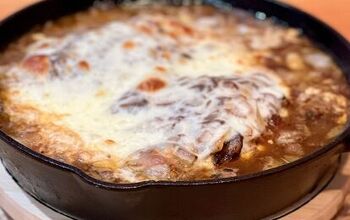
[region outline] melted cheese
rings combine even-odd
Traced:
[[[13,67],[7,74],[9,78],[8,85],[11,102],[21,105],[31,106],[43,113],[53,114],[62,116],[50,122],[69,129],[78,134],[84,143],[81,150],[100,152],[110,155],[121,165],[135,153],[153,148],[163,148],[172,137],[181,134],[186,135],[176,143],[198,157],[198,163],[211,163],[208,157],[219,150],[216,145],[218,140],[224,135],[226,140],[237,134],[244,136],[244,152],[253,146],[250,142],[264,131],[266,121],[274,114],[278,113],[282,98],[288,96],[288,90],[274,73],[242,62],[242,58],[251,52],[240,42],[222,41],[211,35],[213,22],[221,22],[214,17],[205,18],[208,20],[183,22],[179,25],[172,26],[173,18],[156,15],[138,15],[124,22],[113,21],[99,28],[79,33],[72,33],[59,38],[43,37],[28,48],[25,60],[34,57],[47,57],[50,65],[39,64],[40,72],[45,67],[44,72],[39,74],[22,64]],[[140,96],[145,97],[150,104],[138,110],[124,109],[120,106],[121,98],[129,92],[135,92]],[[226,89],[221,86],[205,93],[191,88],[202,80],[209,81],[214,78],[231,81],[238,86],[234,89]],[[159,79],[166,84],[159,91],[141,92],[136,87],[151,77]],[[224,121],[224,125],[216,124],[203,128],[201,124],[206,116],[218,110],[218,119]],[[243,111],[243,116],[232,115],[224,112],[218,100],[220,96],[231,97],[231,101],[225,104],[235,111]],[[204,131],[210,131],[209,139],[202,143],[198,143],[198,139]],[[184,120],[172,127],[170,117],[185,116]],[[194,107],[189,107],[187,113],[179,114],[180,108],[186,108],[185,103],[197,105]],[[127,171],[120,171],[121,178],[133,179]],[[176,103],[165,107],[159,107],[156,103],[169,102]],[[184,27],[188,28],[191,33],[184,33]],[[263,94],[272,94],[272,100]],[[148,27],[147,32],[142,31],[142,27]],[[241,99],[245,100],[246,104],[242,104]],[[245,105],[251,110],[244,110]],[[158,26],[164,29],[161,33]],[[184,86],[181,80],[186,81]],[[206,105],[210,99],[211,103]],[[258,87],[253,86],[258,83]],[[161,117],[161,122],[157,121]]]

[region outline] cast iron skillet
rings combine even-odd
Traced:
[[[9,172],[23,189],[43,203],[62,213],[77,219],[214,219],[246,219],[277,218],[295,209],[306,202],[314,196],[330,181],[338,166],[341,153],[345,150],[343,143],[349,132],[349,122],[346,129],[329,144],[316,152],[297,161],[270,170],[249,175],[231,178],[199,181],[175,182],[158,182],[150,181],[132,184],[110,184],[91,178],[75,167],[59,162],[39,154],[23,146],[0,131],[0,156],[5,166]],[[226,0],[225,4],[255,12],[260,11],[292,26],[301,28],[307,36],[332,55],[348,78],[350,71],[350,46],[348,42],[330,27],[309,15],[287,5],[267,0]],[[85,9],[93,4],[94,0],[48,0],[33,5],[22,10],[9,17],[0,23],[0,46],[5,46],[35,25],[68,14]],[[179,1],[173,0],[172,4],[179,4]],[[211,3],[218,3],[213,1],[207,1]]]

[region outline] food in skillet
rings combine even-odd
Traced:
[[[1,73],[1,129],[26,146],[42,154],[77,167],[96,178],[105,181],[119,183],[138,182],[148,180],[192,180],[231,177],[269,169],[295,160],[309,154],[328,142],[341,131],[348,119],[348,105],[349,89],[341,72],[329,56],[318,49],[296,29],[278,25],[271,20],[258,20],[246,12],[234,9],[219,9],[208,6],[172,6],[140,5],[108,6],[104,5],[51,22],[36,28],[8,47],[0,57]]]

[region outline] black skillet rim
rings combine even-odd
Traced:
[[[97,187],[109,190],[135,190],[147,187],[161,187],[167,186],[171,187],[192,186],[197,186],[221,184],[225,184],[244,181],[267,176],[282,172],[292,168],[300,166],[320,157],[338,145],[342,143],[347,136],[350,135],[350,121],[349,119],[342,132],[329,143],[312,153],[295,161],[286,164],[278,167],[263,171],[235,177],[202,180],[190,181],[145,181],[134,183],[120,183],[122,184],[105,182],[94,178],[88,175],[80,169],[71,165],[61,162],[43,155],[21,144],[0,130],[0,140],[13,147],[22,153],[43,164],[72,173],[72,174],[77,176],[86,183]],[[327,24],[315,17],[307,13],[288,4],[271,0],[264,0],[267,2],[278,6],[303,16],[314,23],[322,26],[331,34],[337,38],[336,40],[341,42],[346,48],[345,50],[350,51],[350,43],[339,33]],[[0,22],[0,30],[4,24],[5,24],[11,20],[28,11],[43,4],[46,0],[42,0],[26,7],[10,15]],[[281,20],[287,23],[289,22]]]

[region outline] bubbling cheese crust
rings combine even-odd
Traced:
[[[276,35],[270,38],[265,34],[250,40],[251,45],[247,44],[243,35],[251,30],[246,26],[228,24],[230,19],[219,13],[208,16],[194,17],[189,10],[178,9],[179,15],[169,15],[162,13],[136,13],[123,21],[115,20],[89,30],[72,32],[63,36],[52,37],[41,33],[37,34],[36,40],[27,47],[23,60],[6,69],[6,77],[2,82],[5,89],[3,106],[9,124],[17,130],[12,134],[18,141],[41,153],[78,167],[95,177],[109,182],[137,182],[145,180],[187,180],[236,175],[235,171],[222,170],[217,166],[235,158],[241,153],[256,149],[254,140],[264,132],[267,121],[274,115],[279,114],[282,101],[289,96],[288,89],[273,71],[250,62],[251,56],[267,42],[272,45],[281,39],[275,36],[287,31],[282,28],[276,29]]]

